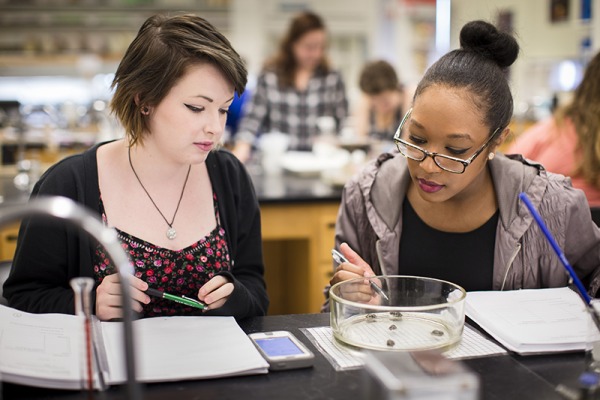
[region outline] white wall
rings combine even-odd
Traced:
[[[581,40],[587,35],[592,35],[592,27],[590,23],[584,24],[579,20],[580,10],[580,1],[570,1],[570,15],[568,21],[551,24],[549,16],[549,1],[535,0],[452,0],[451,42],[454,48],[458,47],[459,30],[467,22],[474,19],[483,19],[495,23],[499,11],[513,11],[513,27],[521,48],[521,54],[511,70],[511,78],[517,114],[524,112],[526,105],[549,99],[555,91],[548,82],[558,62],[566,58],[573,59],[580,59],[582,55]],[[600,16],[599,1],[595,0],[596,32]],[[595,47],[599,48],[600,40],[596,40]]]

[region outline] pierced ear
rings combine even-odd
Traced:
[[[139,107],[140,113],[146,116],[150,114],[150,107],[144,105],[140,107],[139,93],[134,96],[134,101],[137,107]]]
[[[506,139],[511,132],[510,128],[508,127],[506,127],[499,136],[497,141],[498,145],[501,145]]]
[[[490,150],[494,152],[500,147],[501,147],[504,142],[508,136],[511,132],[509,127],[506,127],[497,137],[493,142],[493,146],[490,146]]]

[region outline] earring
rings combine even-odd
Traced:
[[[488,160],[490,160],[494,159],[495,155],[495,153],[491,152],[488,154]]]
[[[149,108],[146,106],[145,106],[141,108],[141,113],[144,115],[149,115]]]

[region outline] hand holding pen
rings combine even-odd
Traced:
[[[370,266],[355,252],[344,242],[339,248],[343,251],[352,259],[352,262],[342,254],[336,250],[332,248],[332,257],[338,264],[335,274],[330,282],[332,285],[338,282],[363,277],[369,279],[370,288],[374,291],[383,299],[389,302],[389,298],[380,286],[376,282],[369,278],[375,275]],[[368,294],[369,298],[362,299],[366,301],[370,300],[370,290]]]
[[[234,286],[225,276],[219,275],[213,277],[200,288],[198,294],[198,298],[179,296],[173,293],[165,293],[150,289],[147,283],[132,275],[127,279],[129,279],[131,297],[131,306],[134,311],[140,313],[143,309],[143,305],[150,303],[151,299],[150,296],[162,298],[204,310],[215,309],[221,307],[227,300],[233,291]],[[109,320],[122,318],[122,302],[120,286],[118,282],[119,278],[119,274],[113,274],[105,276],[101,284],[96,289],[96,315],[101,320]]]
[[[101,320],[109,320],[122,318],[122,303],[121,288],[119,282],[119,274],[115,273],[104,277],[101,283],[96,289],[96,300],[95,304],[96,316]],[[148,288],[148,284],[135,276],[131,275],[128,279],[129,280],[132,308],[136,312],[141,312],[143,307],[142,304],[146,304],[150,302],[150,297],[143,292]]]
[[[183,295],[181,296],[157,290],[152,288],[148,288],[145,293],[151,296],[161,298],[199,309],[205,311],[221,307],[227,300],[233,291],[233,285],[225,276],[217,275],[211,279],[200,288],[198,295],[198,299],[191,298]]]
[[[151,296],[160,298],[168,300],[203,310],[206,310],[207,308],[205,304],[197,300],[184,296],[179,296],[171,294],[166,292],[151,288],[148,288],[145,293]]]

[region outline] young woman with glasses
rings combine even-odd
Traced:
[[[348,260],[337,267],[330,283],[371,275],[396,274],[426,276],[452,281],[469,290],[500,290],[565,286],[569,277],[524,205],[517,198],[523,191],[531,198],[577,272],[589,285],[590,293],[595,294],[600,282],[598,278],[600,263],[600,232],[594,224],[583,192],[572,188],[568,178],[546,172],[540,165],[526,161],[518,156],[505,156],[495,152],[507,135],[513,110],[513,102],[505,71],[517,58],[519,47],[514,38],[483,21],[473,21],[464,26],[460,35],[461,48],[445,55],[430,67],[416,89],[412,107],[404,117],[393,138],[399,153],[382,155],[348,183],[344,190],[336,228],[336,245]],[[377,295],[366,283],[359,290],[364,300]]]

